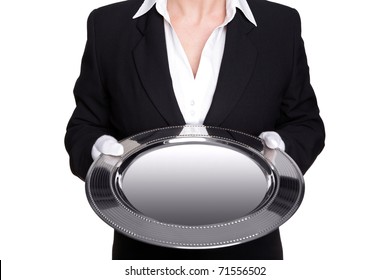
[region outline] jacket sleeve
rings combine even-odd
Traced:
[[[104,134],[109,134],[109,99],[104,89],[99,71],[99,65],[96,44],[94,21],[94,12],[92,12],[88,18],[87,27],[87,41],[81,64],[81,71],[74,88],[74,94],[76,107],[68,123],[65,138],[65,146],[70,158],[70,166],[73,173],[84,181],[89,168],[92,163],[91,150],[93,145],[97,138]]]
[[[312,87],[310,83],[309,70],[303,41],[301,37],[301,22],[298,12],[294,10],[293,25],[294,39],[293,66],[291,72],[291,79],[288,88],[284,94],[281,108],[280,117],[277,123],[276,130],[280,135],[286,144],[286,151],[294,160],[300,168],[303,174],[307,171],[323,148],[325,139],[325,131],[323,122],[320,116],[316,98]]]

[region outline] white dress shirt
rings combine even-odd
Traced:
[[[226,0],[226,16],[224,22],[214,30],[208,39],[202,51],[200,62],[197,72],[196,77],[194,77],[189,61],[178,37],[171,24],[169,15],[167,9],[167,0],[145,0],[133,18],[139,17],[145,14],[156,4],[157,11],[163,16],[169,68],[175,96],[184,119],[187,124],[198,125],[202,125],[210,108],[213,97],[216,87],[224,49],[226,34],[226,26],[234,17],[236,12],[236,8],[239,8],[250,22],[256,26],[256,22],[246,0]]]

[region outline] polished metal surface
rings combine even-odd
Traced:
[[[202,249],[229,246],[256,239],[274,230],[288,220],[298,208],[303,198],[304,188],[303,176],[293,161],[283,151],[267,149],[260,139],[240,132],[222,128],[198,126],[178,126],[147,131],[125,139],[121,142],[125,149],[124,155],[119,157],[103,155],[94,162],[87,175],[86,184],[87,197],[93,209],[104,221],[115,229],[130,237],[152,244],[169,247]]]
[[[126,198],[137,210],[145,215],[161,222],[185,225],[200,225],[224,222],[242,217],[249,213],[261,203],[269,187],[271,178],[259,168],[255,161],[241,153],[232,149],[205,143],[190,143],[183,145],[163,145],[145,152],[138,156],[134,162],[130,164],[122,178],[121,188]]]

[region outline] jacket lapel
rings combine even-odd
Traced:
[[[222,62],[216,89],[210,109],[203,124],[213,126],[220,126],[239,100],[244,91],[247,84],[253,72],[257,56],[257,49],[247,36],[254,27],[238,9],[235,18],[227,25],[227,30],[225,46]]]
[[[135,64],[142,83],[149,97],[169,126],[174,125],[185,124],[185,122],[174,94],[169,68],[164,31],[163,19],[158,13],[154,7],[147,14],[138,19],[137,26],[140,32],[144,35],[143,37],[133,52]]]

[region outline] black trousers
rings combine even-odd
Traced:
[[[116,231],[114,233],[114,239],[112,255],[112,260],[199,260],[212,260],[210,259],[223,260],[233,259],[242,260],[283,260],[283,253],[279,230],[278,229],[273,232],[259,239],[241,244],[228,247],[213,249],[181,249],[169,248],[152,245],[132,239]]]

